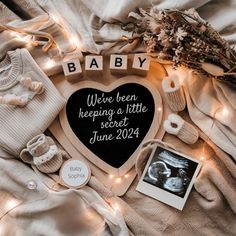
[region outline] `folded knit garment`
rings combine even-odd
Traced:
[[[63,188],[59,191],[55,191],[43,183],[33,170],[19,161],[13,158],[5,159],[0,157],[0,174],[2,177],[0,180],[0,235],[9,236],[13,235],[17,236],[26,235],[50,235],[65,236],[63,235],[78,236],[102,235],[129,236],[128,230],[121,215],[113,210],[99,195],[96,191],[87,186],[79,190],[75,190]]]
[[[18,49],[15,51],[9,52],[6,58],[1,62],[0,73],[0,91],[5,93],[12,92],[16,86],[20,87],[16,89],[18,96],[25,95],[26,92],[24,88],[21,89],[18,80],[21,77],[30,77],[31,79],[42,83],[45,88],[44,94],[36,95],[30,94],[29,96],[32,100],[23,108],[13,106],[5,104],[0,105],[0,121],[1,119],[0,128],[1,131],[0,136],[0,146],[11,154],[18,156],[22,149],[26,146],[27,142],[35,136],[45,131],[58,114],[65,104],[65,100],[56,89],[50,80],[38,66],[26,49]]]
[[[235,235],[236,225],[236,205],[235,201],[236,195],[236,167],[231,161],[230,157],[214,145],[205,135],[201,136],[204,140],[200,139],[193,145],[187,145],[172,135],[166,134],[164,137],[164,141],[173,146],[176,150],[202,162],[202,167],[187,201],[183,211],[179,211],[160,202],[136,192],[135,189],[137,181],[131,187],[123,198],[127,205],[135,209],[138,214],[148,223],[148,230],[144,223],[142,229],[137,232],[143,232],[143,235]],[[137,223],[138,217],[136,217],[136,227],[132,224],[137,231],[141,222]],[[145,163],[149,156],[145,154],[141,161]],[[189,116],[184,112],[183,116],[186,120]],[[139,162],[139,166],[142,170],[145,167]],[[129,212],[125,210],[124,217],[126,218]],[[147,234],[144,232],[150,232]]]
[[[187,74],[185,82],[185,94],[187,102],[187,106],[189,113],[191,119],[215,144],[227,153],[231,155],[236,162],[236,130],[235,126],[236,120],[236,112],[235,108],[236,94],[233,88],[231,88],[227,85],[215,79],[207,78],[203,75],[197,75],[192,73],[191,71],[186,71]]]
[[[0,3],[0,13],[1,17],[0,20],[0,24],[6,24],[10,22],[14,22],[21,21],[21,18],[16,14],[12,11],[6,6],[1,2]]]

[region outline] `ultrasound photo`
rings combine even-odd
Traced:
[[[184,198],[186,192],[196,170],[198,163],[177,154],[168,150],[158,147],[156,151],[144,176],[143,181],[162,189],[173,194],[182,198]]]

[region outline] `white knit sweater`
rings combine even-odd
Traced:
[[[9,52],[5,60],[1,62],[0,83],[0,93],[10,93],[16,89],[17,95],[25,94],[27,92],[18,83],[18,78],[22,76],[25,77],[30,76],[32,79],[43,83],[45,90],[43,94],[34,96],[32,92],[29,96],[33,99],[23,108],[7,105],[1,105],[0,108],[0,147],[12,154],[18,156],[20,152],[25,146],[27,142],[35,136],[45,131],[58,114],[63,107],[65,103],[64,99],[57,90],[50,80],[38,66],[26,49],[18,49],[15,51]]]

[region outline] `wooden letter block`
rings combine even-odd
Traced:
[[[103,70],[103,56],[94,55],[90,55],[85,57],[85,66],[86,74],[91,76],[94,75],[102,74]]]
[[[81,78],[82,74],[82,70],[79,58],[69,58],[65,57],[62,64],[64,73],[65,76],[68,81],[73,82],[73,81],[78,79]]]
[[[132,73],[142,76],[146,76],[149,69],[150,63],[150,59],[148,55],[146,54],[135,54],[134,57],[132,67]]]
[[[126,55],[116,55],[114,54],[110,56],[110,70],[112,74],[126,74],[127,72],[128,56]]]

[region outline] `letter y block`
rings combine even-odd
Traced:
[[[146,76],[149,70],[150,63],[150,59],[148,55],[146,54],[134,54],[133,62],[132,67],[132,73],[142,76]]]

